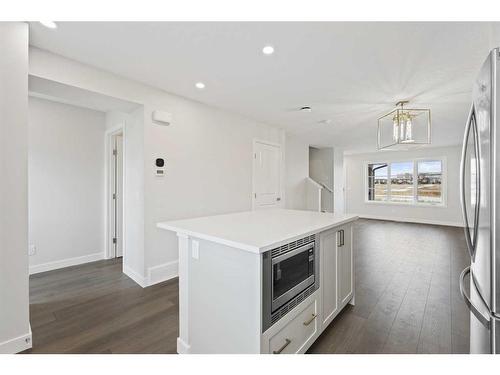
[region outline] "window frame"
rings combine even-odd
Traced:
[[[368,161],[364,162],[363,172],[364,178],[364,199],[366,204],[385,205],[407,206],[416,207],[434,207],[447,208],[447,162],[446,157],[442,156],[440,157],[434,157],[399,159],[393,159],[384,160],[377,159],[373,161]],[[391,178],[391,163],[403,163],[406,162],[413,162],[413,202],[396,202],[389,200],[381,201],[369,200],[368,178],[368,165],[373,164],[388,164],[388,176],[387,187],[388,197],[391,197],[391,189],[392,185]],[[424,161],[440,161],[442,166],[441,189],[442,199],[440,203],[418,202],[418,163]]]

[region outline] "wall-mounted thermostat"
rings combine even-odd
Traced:
[[[163,177],[165,174],[165,162],[163,158],[157,158],[155,161],[155,175],[161,177]]]
[[[164,125],[167,126],[171,124],[172,122],[172,114],[168,112],[157,110],[156,110],[152,112],[152,120],[156,123],[160,125]]]

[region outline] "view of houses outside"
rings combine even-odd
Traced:
[[[442,162],[439,160],[418,161],[370,164],[368,166],[368,199],[375,201],[387,201],[405,203],[432,203],[437,204],[442,202]],[[414,163],[417,163],[417,188],[414,187]],[[388,177],[390,172],[390,180]]]

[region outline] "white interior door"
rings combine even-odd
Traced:
[[[123,135],[119,133],[116,137],[116,171],[115,192],[116,196],[115,203],[116,207],[115,214],[115,234],[116,242],[115,253],[116,257],[123,257],[123,248],[122,244],[123,236]]]
[[[110,257],[123,257],[123,171],[123,133],[119,133],[111,136],[110,171],[110,194],[109,198],[110,202],[110,215],[109,217],[110,223],[109,231]]]
[[[281,171],[282,155],[280,145],[258,141],[254,141],[254,148],[253,175],[253,185],[254,189],[253,202],[253,209],[277,207],[281,207]]]

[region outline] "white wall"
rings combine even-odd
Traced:
[[[346,180],[344,165],[344,153],[342,149],[338,148],[334,148],[334,181],[333,185],[334,197],[334,213],[342,214],[345,213],[345,178]]]
[[[141,211],[140,202],[143,201],[144,223],[144,245],[145,253],[144,266],[135,269],[135,279],[145,285],[177,275],[177,239],[174,234],[155,228],[158,221],[238,211],[251,209],[252,163],[252,144],[254,138],[276,142],[284,145],[284,132],[278,128],[190,100],[84,65],[32,47],[30,51],[30,74],[144,105],[143,128],[134,130],[135,147],[138,154],[143,148],[143,186],[138,186],[133,190],[126,185],[125,199],[133,199],[127,194],[133,194],[135,198],[134,210]],[[151,112],[158,109],[172,112],[173,123],[167,127],[151,122]],[[159,156],[166,160],[166,177],[159,178],[153,175],[154,161]],[[133,222],[134,230],[140,231],[140,220]],[[126,153],[130,152],[131,146],[125,140]],[[137,165],[134,173],[141,173],[141,166]],[[125,243],[125,256],[131,243]],[[131,136],[131,130],[127,127],[126,138]],[[136,236],[140,243],[141,232]],[[124,229],[130,231],[130,225]]]
[[[286,186],[285,195],[286,203],[285,207],[289,209],[296,209],[305,210],[307,206],[306,198],[307,194],[307,188],[305,180],[309,173],[309,145],[296,137],[292,137],[289,135],[286,136],[286,150],[285,154],[286,170]]]
[[[346,186],[347,212],[365,217],[381,218],[393,220],[421,222],[461,226],[461,214],[459,196],[459,171],[461,151],[460,145],[454,147],[432,148],[424,148],[412,151],[390,152],[382,152],[367,154],[344,155],[347,180]],[[412,206],[379,203],[365,203],[365,162],[406,160],[414,158],[446,158],[447,183],[445,187],[447,195],[447,202],[446,207]]]
[[[14,23],[0,22],[0,173],[2,180],[0,184],[0,353],[14,353],[31,347],[31,336],[29,321],[28,238],[28,194],[27,190],[28,178],[27,170],[28,150],[28,25],[24,23]]]
[[[105,120],[104,113],[61,103],[30,97],[29,102],[29,244],[36,246],[36,254],[30,257],[30,272],[34,273],[95,260],[103,258],[105,249],[104,234],[104,142]]]

